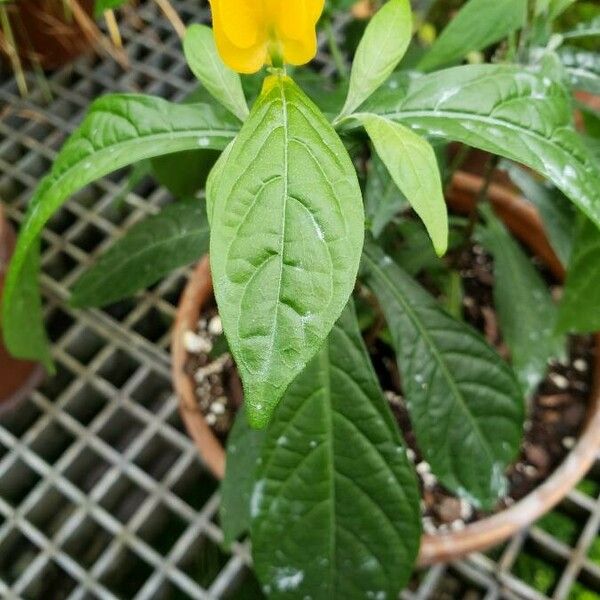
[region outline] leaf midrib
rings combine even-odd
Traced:
[[[564,153],[568,153],[568,149],[558,143],[554,137],[547,137],[538,132],[495,117],[463,111],[453,110],[443,110],[435,109],[414,111],[416,110],[409,110],[405,111],[401,109],[395,111],[374,113],[394,120],[395,119],[400,121],[404,118],[446,118],[455,120],[458,118],[463,118],[483,123],[487,125],[491,124],[500,127],[512,130],[531,137],[535,138],[544,143],[549,143],[559,149]],[[565,124],[561,128],[569,129]],[[584,165],[578,158],[577,162]],[[522,100],[527,100],[524,96]]]

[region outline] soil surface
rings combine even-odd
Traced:
[[[524,438],[519,458],[507,471],[509,490],[492,512],[499,512],[525,496],[548,477],[573,447],[584,425],[592,382],[594,358],[594,345],[592,336],[573,336],[568,339],[565,361],[550,361],[546,376],[529,402]],[[195,381],[198,404],[208,423],[221,440],[225,439],[242,400],[241,386],[232,360],[223,341],[221,321],[213,304],[203,314],[195,331],[186,333],[185,345],[188,352],[186,371]],[[402,393],[401,380],[391,348],[376,340],[369,349],[387,399],[407,443],[409,458],[415,465],[422,491],[422,510],[424,531],[431,533],[462,529],[468,523],[486,516],[466,501],[457,497],[439,485],[428,464],[422,458],[415,439]],[[463,303],[463,318],[482,333],[504,358],[508,358],[508,350],[503,342],[493,302],[493,261],[480,246],[476,245],[451,258],[459,267],[465,292]],[[536,265],[545,276],[554,294],[559,295],[561,290],[541,266]],[[426,287],[432,287],[428,281],[421,280]]]

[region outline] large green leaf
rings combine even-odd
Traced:
[[[241,82],[239,75],[224,64],[217,50],[212,29],[205,25],[195,24],[187,29],[184,41],[184,51],[189,67],[198,79],[214,97],[242,121],[246,119],[249,113]]]
[[[66,142],[55,161],[51,171],[40,183],[32,199],[11,264],[4,291],[3,318],[7,346],[11,352],[27,358],[38,359],[43,357],[44,340],[39,334],[41,327],[36,324],[24,329],[20,327],[18,315],[25,293],[36,294],[28,278],[35,277],[33,270],[24,268],[30,252],[35,252],[35,243],[47,221],[71,195],[96,179],[120,168],[154,156],[196,148],[223,149],[236,134],[240,123],[227,112],[205,104],[179,105],[148,96],[119,94],[102,97],[94,102],[82,124]],[[41,314],[31,313],[30,320],[40,320]]]
[[[254,485],[256,468],[262,451],[266,430],[257,430],[250,428],[244,406],[238,413],[227,440],[227,453],[225,477],[221,485],[221,501],[219,507],[219,519],[224,538],[223,543],[228,547],[240,536],[250,530],[250,499]]]
[[[477,237],[482,244],[494,256],[494,304],[498,315],[503,338],[510,350],[512,363],[523,390],[527,396],[531,394],[546,374],[548,359],[562,355],[564,339],[554,333],[557,315],[557,308],[552,299],[548,286],[523,251],[489,207],[485,205],[484,210],[486,225],[477,229]]]
[[[600,172],[572,124],[572,106],[569,93],[561,84],[542,72],[527,71],[512,65],[470,65],[445,70],[408,81],[392,81],[395,85],[393,89],[389,86],[372,98],[364,109],[416,128],[432,136],[455,140],[520,162],[548,177],[600,227]]]
[[[78,307],[103,306],[127,297],[153,284],[176,268],[188,265],[197,260],[208,251],[209,231],[204,203],[195,199],[178,202],[163,209],[159,214],[148,217],[134,226],[119,240],[86,272],[77,281],[72,290],[71,305]]]
[[[350,302],[319,353],[287,390],[268,431],[251,503],[253,555],[256,571],[271,598],[301,598],[359,600],[366,598],[396,598],[409,577],[420,542],[420,513],[418,488],[396,425],[384,398],[360,335],[354,308]]]
[[[374,236],[378,237],[394,216],[409,207],[408,201],[391,177],[385,165],[379,156],[373,152],[365,188],[365,210],[369,227]]]
[[[569,266],[564,290],[564,294],[559,310],[558,327],[559,331],[567,331],[579,333],[590,333],[600,331],[600,231],[587,219],[582,219],[579,225],[573,252]]]
[[[478,506],[490,509],[507,490],[504,471],[517,454],[520,445],[524,413],[522,393],[512,371],[475,330],[449,316],[432,297],[377,247],[369,245],[363,256],[366,281],[378,298],[390,328],[411,420],[423,456],[442,483],[451,490]]]
[[[389,0],[375,15],[369,23],[357,49],[353,62],[348,94],[341,115],[347,115],[351,113],[367,99],[392,73],[404,55],[412,36],[412,18],[409,0]]]
[[[364,215],[361,195],[354,167],[340,139],[321,113],[288,77],[271,76],[225,161],[217,164],[218,179],[211,177],[209,212],[211,216],[211,264],[216,296],[227,337],[243,381],[249,419],[256,428],[265,426],[286,388],[317,351],[344,307],[355,283],[364,238]]]
[[[425,225],[438,255],[442,255],[446,252],[448,241],[448,221],[446,205],[442,188],[441,178],[434,150],[425,139],[404,126],[379,116],[366,114],[359,117],[373,143],[378,154],[387,167],[393,180],[408,200]]]
[[[481,50],[505,38],[509,34],[523,26],[527,17],[527,0],[469,0],[451,21],[418,65],[419,70],[429,71],[459,61],[472,51]]]

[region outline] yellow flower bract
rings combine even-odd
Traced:
[[[278,62],[299,65],[309,62],[316,55],[317,45],[315,28],[323,10],[324,0],[210,0],[215,38],[220,55],[226,64],[235,71],[247,74],[257,72],[266,64],[273,64]]]

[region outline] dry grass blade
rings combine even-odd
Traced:
[[[0,6],[0,17],[2,33],[1,32],[0,44],[3,50],[7,55],[11,63],[19,91],[22,96],[26,96],[28,92],[27,82],[26,81],[23,68],[17,49],[10,21],[7,10],[4,6]]]
[[[125,69],[129,68],[129,62],[125,53],[122,49],[114,48],[110,42],[102,33],[95,23],[81,7],[77,0],[68,0],[70,6],[75,20],[81,28],[83,33],[92,44],[99,44],[105,52],[109,55]]]
[[[169,1],[170,0],[154,0],[159,7],[165,16],[173,26],[178,36],[183,39],[185,35],[186,29],[185,25]]]
[[[122,38],[120,32],[116,18],[113,10],[105,10],[104,15],[110,37],[115,47],[121,49],[123,48]]]

